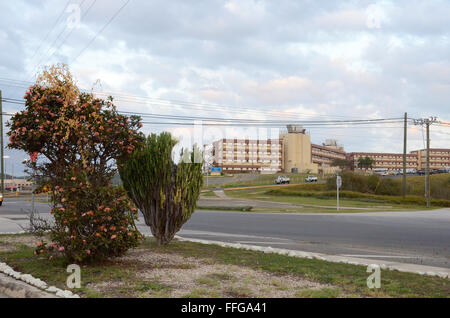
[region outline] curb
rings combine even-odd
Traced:
[[[0,263],[0,291],[10,297],[15,298],[80,298],[80,296],[68,290],[62,290],[53,286],[49,286],[43,281],[28,274],[24,274],[15,271],[5,263]]]
[[[259,246],[236,243],[230,243],[218,241],[184,238],[179,236],[175,236],[177,240],[212,245],[217,245],[224,247],[248,250],[259,251],[265,253],[271,253],[293,257],[321,260],[336,263],[343,263],[352,265],[367,266],[375,264],[384,270],[394,270],[422,275],[432,276],[450,279],[450,269],[444,268],[420,265],[394,262],[388,262],[382,263],[375,260],[352,257],[345,257],[337,255],[332,255],[317,253],[293,250]]]

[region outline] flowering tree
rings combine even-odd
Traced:
[[[22,150],[28,153],[38,153],[38,159],[34,167],[43,180],[53,189],[52,198],[55,223],[51,230],[52,236],[60,251],[67,251],[70,240],[62,239],[61,233],[67,233],[69,238],[81,233],[80,226],[85,230],[90,229],[84,237],[78,237],[81,241],[91,239],[90,235],[96,235],[98,228],[103,225],[100,218],[95,218],[101,207],[106,205],[102,201],[112,199],[106,195],[92,197],[91,193],[102,193],[113,190],[109,183],[116,170],[116,160],[124,160],[137,148],[141,146],[145,138],[138,130],[141,126],[138,116],[127,117],[119,114],[110,97],[106,100],[96,98],[91,94],[80,92],[65,65],[57,65],[44,70],[36,82],[25,94],[25,109],[15,114],[7,124],[10,128],[9,133],[9,148]],[[128,229],[134,231],[134,216],[127,219],[127,224],[119,225],[127,227],[126,236],[130,237]],[[89,212],[94,213],[94,217],[85,222],[79,223],[82,215]],[[123,207],[113,210],[118,213],[118,219],[125,211]],[[90,247],[86,258],[96,254],[96,250]],[[68,218],[65,211],[70,211],[72,218]],[[65,254],[72,258],[73,252]],[[116,228],[121,227],[110,225]]]

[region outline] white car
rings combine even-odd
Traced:
[[[278,178],[276,180],[276,184],[289,184],[290,182],[290,178],[283,176],[278,176]]]
[[[315,176],[307,176],[307,178],[305,178],[305,181],[308,182],[317,182],[318,180],[319,179]]]

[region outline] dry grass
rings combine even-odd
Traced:
[[[123,290],[128,289],[127,295],[131,297],[226,297],[230,298],[237,297],[271,297],[280,298],[294,297],[304,290],[319,290],[330,286],[310,281],[290,275],[279,275],[259,270],[233,265],[218,264],[210,259],[201,259],[193,257],[186,257],[176,254],[155,253],[146,249],[137,249],[120,259],[120,262],[136,264],[136,276],[138,283],[132,290],[126,281],[120,280],[92,284],[88,287],[95,289],[99,293],[105,295],[111,294],[117,295],[113,290]]]

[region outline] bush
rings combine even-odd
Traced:
[[[356,191],[358,192],[369,193],[371,188],[369,186],[369,177],[351,172],[347,171],[342,173],[341,177],[342,179],[342,185],[341,190]],[[336,190],[336,176],[333,176],[327,179],[327,190]],[[371,183],[375,182],[373,177],[372,179]]]
[[[394,179],[389,178],[385,178],[381,180],[377,188],[376,189],[375,194],[384,195],[401,195],[402,192],[401,187],[401,183],[393,180]]]
[[[69,261],[85,262],[115,256],[120,256],[127,250],[138,245],[141,235],[136,228],[134,222],[137,218],[137,210],[128,198],[124,189],[116,186],[92,187],[86,184],[86,179],[79,175],[73,175],[66,182],[64,187],[57,187],[54,194],[62,202],[60,206],[54,208],[50,211],[54,218],[50,237],[53,243],[48,245],[41,242],[36,249],[36,254],[41,254],[47,252],[51,254],[64,254]]]
[[[379,175],[373,174],[374,175],[370,175],[367,179],[367,183],[368,189],[370,193],[375,193],[376,190],[380,183],[381,178],[380,177]]]

